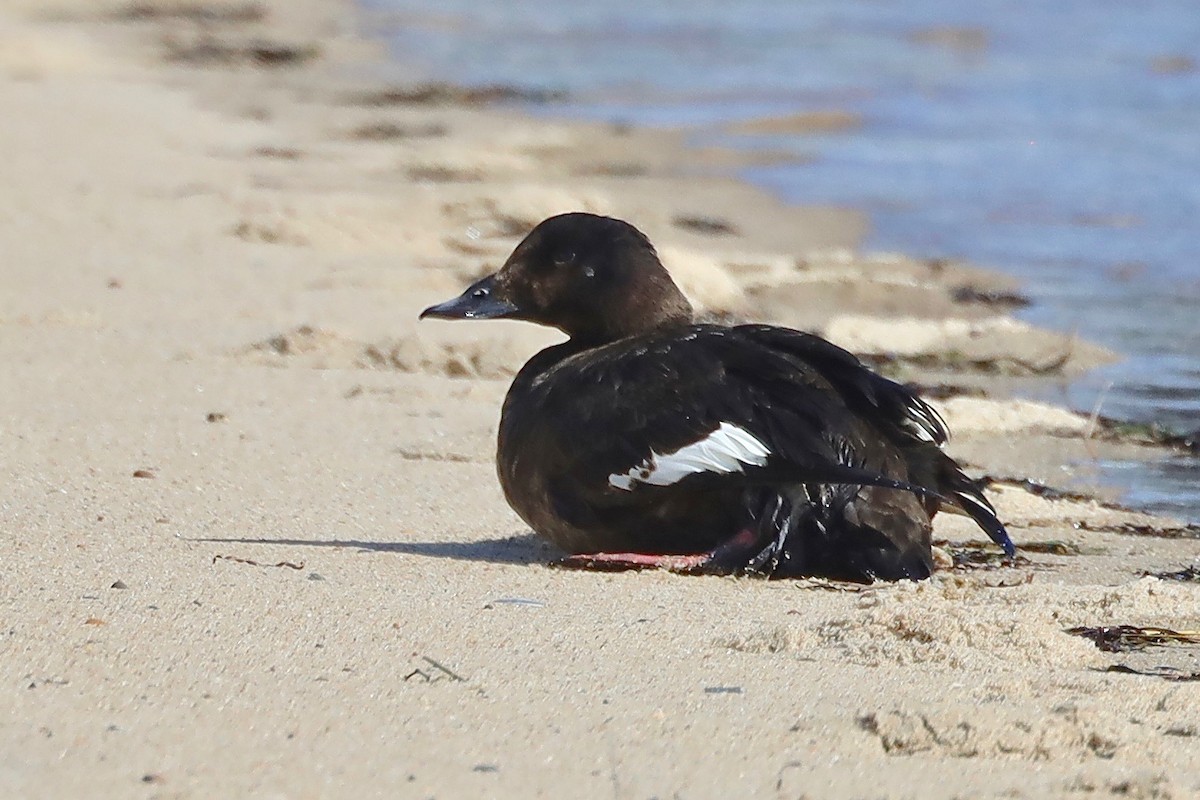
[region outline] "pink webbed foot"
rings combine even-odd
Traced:
[[[757,548],[757,537],[752,530],[743,530],[712,550],[694,554],[659,554],[628,552],[605,552],[569,555],[550,564],[559,568],[604,571],[616,571],[658,569],[687,574],[697,573],[728,574],[735,572],[746,564]]]

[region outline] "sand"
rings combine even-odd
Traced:
[[[1060,380],[1111,356],[1096,347],[1012,321],[1003,299],[1012,282],[972,266],[858,252],[865,221],[850,210],[787,207],[725,175],[746,156],[685,148],[686,135],[531,119],[445,90],[425,102],[381,103],[382,49],[357,38],[352,6],[331,0],[208,3],[33,1],[0,4],[0,465],[0,795],[7,797],[518,797],[711,798],[1200,797],[1200,681],[1200,647],[1177,644],[1109,654],[1066,627],[1131,625],[1200,630],[1198,584],[1145,576],[1195,563],[1197,529],[1099,500],[1089,466],[1101,458],[1165,458],[1167,451],[1122,438],[1084,415],[1010,397],[1013,387]],[[505,506],[492,471],[495,424],[509,374],[555,334],[516,323],[416,324],[416,311],[497,265],[528,227],[548,214],[580,208],[620,215],[647,230],[688,292],[713,316],[771,320],[818,330],[931,392],[957,432],[953,451],[992,482],[992,494],[1023,554],[1005,567],[966,520],[939,517],[936,533],[947,567],[926,583],[876,586],[549,569],[554,555]],[[854,123],[836,109],[818,119],[755,123],[760,130]]]

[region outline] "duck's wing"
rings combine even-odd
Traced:
[[[542,381],[540,435],[534,438],[542,459],[548,460],[576,494],[601,505],[620,503],[628,495],[719,476],[747,484],[828,484],[883,487],[942,500],[935,489],[880,470],[884,457],[870,451],[892,447],[887,441],[872,441],[874,431],[863,425],[838,388],[813,365],[791,353],[737,334],[739,329],[699,327],[672,337],[619,343],[559,364],[553,379]]]
[[[905,437],[941,445],[949,440],[949,431],[943,419],[935,409],[906,387],[869,369],[853,354],[816,335],[781,327],[764,325],[743,325],[732,329],[734,335],[775,351],[791,356],[817,372],[834,388],[849,408],[862,416],[883,423],[890,438]]]
[[[871,371],[854,355],[817,336],[785,328],[761,325],[745,325],[733,329],[735,334],[776,352],[786,354],[816,371],[833,387],[846,406],[900,448],[906,455],[910,480],[930,491],[930,496],[936,496],[942,509],[967,515],[1012,557],[1016,548],[991,504],[979,487],[942,448],[949,438],[947,426],[937,411],[905,386]]]

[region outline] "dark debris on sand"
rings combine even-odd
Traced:
[[[1200,454],[1200,429],[1184,434],[1178,434],[1157,423],[1129,422],[1101,416],[1097,418],[1097,430],[1101,438],[1115,441],[1132,442],[1163,447],[1190,454]]]
[[[926,399],[939,400],[961,397],[987,397],[987,391],[982,387],[951,383],[924,383],[913,381],[908,381],[903,384],[911,391]]]
[[[886,375],[897,374],[900,367],[928,370],[938,370],[1018,377],[1056,375],[1064,372],[1074,356],[1072,349],[1068,347],[1063,351],[1035,361],[1014,356],[976,357],[954,350],[942,352],[911,355],[881,354],[860,354],[860,360]]]
[[[407,105],[430,106],[480,106],[498,103],[526,103],[545,104],[564,101],[568,94],[562,90],[523,87],[506,84],[492,84],[477,86],[464,86],[446,82],[436,81],[405,86],[398,86],[357,94],[352,99],[355,104],[373,106],[402,106]]]
[[[735,235],[739,233],[737,227],[730,222],[722,218],[702,215],[685,215],[673,217],[672,224],[680,228],[704,235],[717,236]]]
[[[250,66],[266,68],[277,68],[298,66],[309,62],[321,56],[321,46],[312,43],[300,44],[291,44],[262,39],[254,39],[247,41],[228,41],[205,35],[195,39],[184,41],[170,38],[165,41],[167,61],[195,66]]]
[[[943,546],[952,558],[954,570],[991,570],[1009,567],[1032,567],[1032,562],[1024,556],[1019,554],[1011,558],[1004,553],[987,547],[979,546],[956,546],[947,544]]]
[[[248,2],[236,4],[195,2],[191,3],[165,4],[153,2],[132,2],[114,13],[116,19],[136,21],[145,20],[177,20],[200,23],[224,23],[243,24],[265,21],[268,12],[262,4],[255,2]]]
[[[1182,582],[1200,582],[1200,567],[1193,565],[1180,570],[1157,572],[1143,572],[1143,576],[1155,577],[1161,580],[1168,580]]]
[[[1115,664],[1107,667],[1101,671],[1108,673],[1117,673],[1161,678],[1173,682],[1191,682],[1200,681],[1200,672],[1188,672],[1165,666],[1148,669],[1140,669],[1124,664]]]
[[[445,125],[434,123],[423,125],[403,125],[388,121],[381,121],[362,125],[349,132],[349,137],[353,139],[371,141],[387,141],[403,139],[434,137],[446,136],[448,130]]]
[[[1126,507],[1116,503],[1100,500],[1092,495],[1086,493],[1056,488],[1031,478],[1015,476],[997,476],[989,474],[979,478],[976,482],[982,488],[988,488],[997,484],[1017,487],[1028,493],[1053,501],[1065,500],[1079,502],[1097,502],[1101,507],[1113,510],[1129,511]]]
[[[1151,646],[1163,646],[1173,644],[1200,644],[1200,631],[1176,631],[1164,628],[1118,625],[1093,627],[1081,626],[1066,629],[1067,633],[1089,639],[1101,650],[1108,652],[1129,652],[1144,649]]]
[[[988,289],[982,289],[968,284],[951,289],[951,297],[958,303],[983,306],[991,308],[1010,309],[1024,308],[1031,304],[1031,300],[1025,295],[1011,291]]]

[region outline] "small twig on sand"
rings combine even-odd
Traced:
[[[226,555],[217,554],[213,556],[212,563],[214,564],[219,560],[226,560],[260,567],[281,568],[289,568],[295,570],[303,570],[305,566],[304,562],[295,563],[287,561],[282,561],[272,564],[268,564],[249,559]]]

